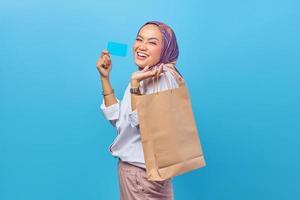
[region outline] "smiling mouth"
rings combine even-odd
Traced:
[[[138,59],[145,59],[149,56],[146,54],[141,52],[137,52],[136,54]]]

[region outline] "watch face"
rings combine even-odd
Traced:
[[[134,94],[140,94],[140,92],[139,88],[130,88],[130,92]]]

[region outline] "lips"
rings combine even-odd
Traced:
[[[148,56],[146,53],[138,51],[136,54],[137,58],[140,59],[146,59]]]

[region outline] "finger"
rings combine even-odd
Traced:
[[[106,60],[110,60],[111,59],[108,55],[104,55],[103,58]]]
[[[149,70],[148,75],[152,77],[156,75],[157,73],[157,69],[155,70],[150,71]]]
[[[111,63],[111,60],[109,56],[105,55],[103,57],[103,64],[105,62],[107,64]]]
[[[100,57],[97,61],[96,65],[99,65],[103,64],[105,59],[102,57]]]
[[[110,52],[106,50],[105,50],[104,54],[109,56],[110,58]]]
[[[148,65],[142,69],[142,72],[146,72],[149,68],[151,66]]]
[[[100,54],[101,58],[105,53],[105,50],[102,50],[101,52],[101,56]]]
[[[96,67],[97,66],[101,64],[101,60],[99,58],[96,63]]]
[[[163,64],[161,65],[160,66],[158,70],[158,75],[162,73],[163,69]]]
[[[154,70],[150,71],[147,71],[142,73],[142,76],[145,78],[153,77],[156,73],[156,71]]]
[[[108,55],[107,57],[107,64],[110,66],[112,62],[110,57]]]
[[[154,77],[158,78],[159,77],[162,70],[162,66],[161,65],[154,70],[153,71],[152,77]]]
[[[157,68],[156,71],[155,75],[158,79],[159,76],[160,68]]]
[[[105,55],[109,55],[110,56],[109,52],[105,49],[104,49],[101,54],[101,57]]]
[[[105,59],[104,59],[101,64],[101,67],[107,69],[108,67],[108,61]]]

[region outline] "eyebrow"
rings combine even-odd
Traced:
[[[155,37],[151,37],[147,39],[149,40],[154,39],[158,41],[160,41]],[[140,35],[136,36],[139,37],[144,38]]]

